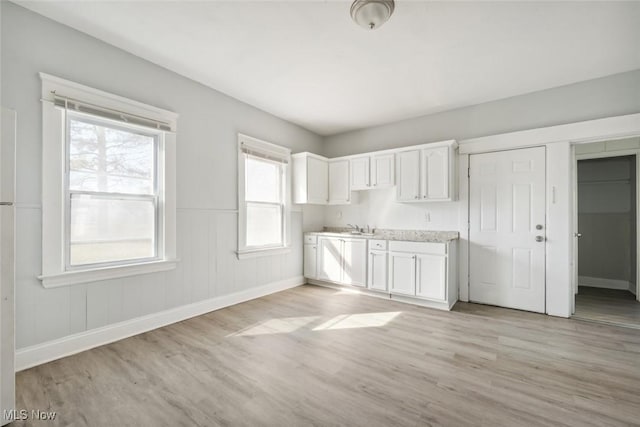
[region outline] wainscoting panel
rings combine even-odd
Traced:
[[[113,325],[196,303],[243,292],[251,293],[252,289],[302,276],[302,212],[292,212],[292,251],[286,254],[238,260],[235,252],[237,248],[237,212],[205,209],[179,209],[177,220],[177,250],[180,261],[174,270],[50,289],[44,289],[33,273],[40,271],[40,219],[41,209],[20,209],[17,217],[22,223],[17,227],[21,232],[17,250],[16,302],[18,315],[16,321],[17,348],[22,349]]]

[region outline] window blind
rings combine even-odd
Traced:
[[[276,162],[284,164],[288,164],[289,162],[290,153],[288,149],[274,146],[276,148],[272,150],[266,147],[258,147],[252,144],[246,142],[242,142],[240,148],[241,152],[251,156]]]
[[[170,124],[152,119],[99,106],[73,99],[56,95],[53,102],[55,106],[62,108],[105,118],[130,124],[171,132],[172,130]]]

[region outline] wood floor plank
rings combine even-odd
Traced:
[[[619,426],[640,425],[640,331],[473,304],[458,303],[451,313],[314,286],[304,286],[230,307],[24,371],[17,375],[18,408],[52,410],[58,414],[52,425],[103,426],[388,426],[449,425],[462,426]],[[16,425],[43,425],[29,420]]]
[[[578,294],[576,296],[576,309],[573,317],[577,319],[620,325],[640,329],[640,303],[633,294],[629,291],[580,286]]]

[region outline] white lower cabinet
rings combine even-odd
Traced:
[[[367,287],[372,290],[388,292],[387,281],[387,251],[370,250],[368,258],[368,272]]]
[[[389,262],[390,266],[389,277],[390,293],[395,294],[418,297],[443,302],[447,301],[447,288],[448,284],[447,265],[447,244],[412,242],[390,242]]]
[[[410,253],[394,252],[389,252],[389,280],[390,292],[392,293],[412,296],[415,295],[415,274],[416,256]]]
[[[311,278],[317,278],[317,246],[314,242],[314,244],[305,244],[304,247],[304,266],[303,264],[304,277]]]
[[[318,241],[319,252],[318,255],[318,279],[339,283],[357,286],[366,286],[367,261],[366,244],[366,239],[331,238],[321,237]]]
[[[366,239],[343,239],[343,246],[342,256],[343,260],[343,274],[342,283],[358,286],[366,287],[367,264]]]
[[[446,300],[446,257],[441,255],[419,254],[416,257],[416,296],[438,300]]]
[[[335,282],[340,282],[342,278],[342,266],[343,264],[341,250],[342,252],[342,239],[332,238],[319,238],[318,243],[318,271],[317,275],[320,280],[325,280]]]
[[[449,310],[457,300],[456,242],[444,243],[374,240],[373,239],[327,236],[317,235],[305,236],[304,271],[305,277],[322,281],[364,287],[371,291],[389,294],[391,298]]]

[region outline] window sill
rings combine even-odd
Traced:
[[[102,268],[87,270],[69,271],[57,274],[42,275],[38,277],[42,282],[42,286],[47,289],[105,280],[132,276],[157,272],[175,270],[178,260],[162,260],[135,264]]]
[[[283,247],[272,248],[240,250],[236,252],[236,253],[239,260],[258,257],[267,256],[277,255],[282,254],[286,254],[291,252],[291,246],[287,246]]]

